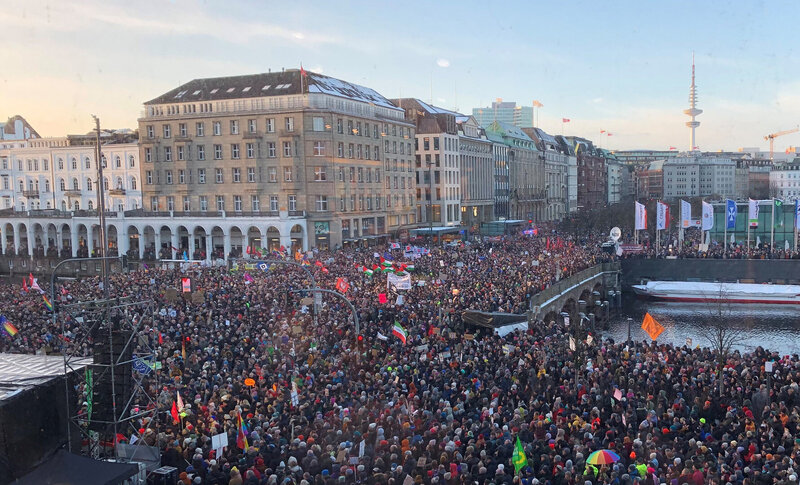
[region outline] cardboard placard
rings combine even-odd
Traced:
[[[196,291],[192,293],[192,302],[196,304],[202,304],[205,300],[205,292],[201,290],[200,291]]]

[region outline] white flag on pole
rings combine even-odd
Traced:
[[[638,202],[635,202],[635,230],[647,230],[647,214],[644,205]]]
[[[701,227],[703,231],[709,231],[713,228],[714,222],[714,213],[712,204],[702,201],[702,223]]]
[[[668,205],[660,201],[657,204],[657,223],[656,230],[663,230],[667,229],[668,223]]]
[[[681,228],[685,229],[691,227],[691,205],[688,201],[680,200],[681,224]]]
[[[748,216],[749,225],[751,228],[758,227],[759,209],[759,201],[757,200],[749,199],[749,203]]]

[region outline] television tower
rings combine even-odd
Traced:
[[[695,80],[695,66],[694,53],[693,51],[692,60],[692,80],[689,93],[689,98],[690,108],[683,111],[684,114],[691,117],[691,121],[685,122],[686,126],[690,128],[690,141],[689,150],[690,152],[699,148],[696,146],[695,130],[701,123],[694,118],[704,111],[696,107],[697,99]]]

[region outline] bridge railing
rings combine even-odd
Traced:
[[[607,262],[592,266],[559,281],[533,296],[530,300],[530,304],[529,308],[533,309],[538,306],[543,310],[542,306],[547,302],[553,298],[559,296],[573,287],[577,284],[587,279],[601,274],[607,272],[619,271],[621,266],[619,262]]]

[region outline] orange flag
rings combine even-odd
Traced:
[[[648,313],[645,314],[641,328],[646,331],[652,340],[656,340],[660,334],[664,331],[664,327],[660,324]]]

